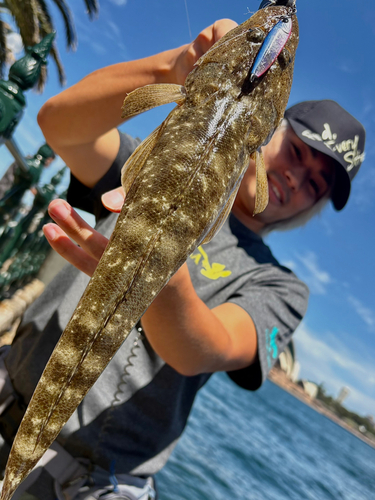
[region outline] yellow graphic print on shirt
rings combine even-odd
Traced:
[[[200,272],[204,276],[212,280],[216,280],[220,278],[224,278],[231,275],[233,273],[230,271],[225,269],[225,265],[217,263],[210,264],[207,253],[203,249],[201,245],[197,249],[197,253],[193,253],[190,257],[195,263],[197,266],[201,261],[202,268]]]

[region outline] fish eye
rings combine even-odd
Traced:
[[[248,41],[255,43],[260,43],[264,41],[265,35],[263,31],[259,28],[255,27],[257,28],[253,28],[249,29],[246,35]]]

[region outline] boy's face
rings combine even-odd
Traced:
[[[252,229],[257,230],[268,224],[291,218],[303,211],[312,207],[316,202],[329,193],[333,185],[336,162],[328,156],[307,146],[294,132],[289,125],[279,129],[274,135],[268,145],[262,148],[269,186],[269,203],[264,212],[252,218],[254,206],[256,181],[255,182],[255,163],[251,162],[242,182],[232,211],[244,222],[248,221]]]

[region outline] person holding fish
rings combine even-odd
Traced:
[[[100,351],[76,384],[81,364],[73,370],[43,424],[35,431],[33,422],[42,422],[45,403],[37,389],[37,406],[29,406],[31,418],[15,439],[21,443],[9,460],[8,485],[0,500],[9,498],[25,461],[34,465],[38,459],[28,457],[54,439],[44,435],[55,431],[49,427],[62,427],[59,436],[21,487],[41,500],[92,499],[155,498],[152,476],[164,466],[184,428],[196,394],[214,372],[224,370],[237,385],[249,390],[257,390],[287,344],[307,309],[308,289],[292,272],[279,264],[261,238],[270,231],[304,224],[330,201],[340,211],[348,200],[351,182],[364,158],[365,132],[361,124],[334,101],[309,101],[295,105],[283,115],[287,100],[298,34],[293,1],[264,0],[261,6],[270,22],[273,40],[284,40],[262,74],[254,56],[268,43],[272,52],[275,45],[257,28],[243,30],[230,20],[221,20],[204,30],[191,44],[139,60],[100,69],[44,104],[38,120],[48,142],[70,167],[72,175],[67,201],[53,200],[48,211],[57,224],[47,224],[43,230],[52,247],[74,265],[62,271],[25,315],[12,346],[2,350],[0,372],[10,374],[0,394],[0,431],[4,439],[0,452],[3,463],[21,419],[51,353],[74,310],[92,274],[96,299],[80,305],[83,310],[82,330],[91,322],[91,315],[105,309],[106,294],[112,294],[112,269],[120,265],[123,272],[133,261],[123,261],[121,248],[115,247],[117,229],[108,245],[118,214],[139,189],[137,182],[152,187],[136,219],[145,239],[150,232],[150,242],[141,253],[134,281],[151,259],[155,241],[161,241],[159,252],[167,261],[177,244],[172,233],[164,241],[159,234],[160,221],[152,215],[165,210],[178,236],[184,241],[211,209],[210,197],[197,198],[198,187],[216,197],[195,165],[213,165],[211,180],[226,170],[237,147],[241,149],[235,161],[239,173],[214,219],[187,254],[187,261],[173,275],[151,303],[103,372]],[[127,117],[163,102],[177,101],[176,112],[139,147],[139,141],[117,131],[121,121],[119,111],[126,93],[125,113]],[[225,54],[233,29],[249,43],[254,67],[230,72],[240,83],[239,89],[220,81],[217,47]],[[189,101],[223,96],[208,123],[210,144],[189,163],[186,159],[191,151],[201,151],[194,141],[184,149],[183,142],[198,132],[208,107],[189,112]],[[81,343],[81,332],[76,332],[56,362],[59,367],[49,378],[44,374],[44,393],[52,393]],[[152,191],[155,181],[165,170],[164,159],[152,171],[147,160],[169,133],[161,148],[165,158],[177,158],[167,166],[171,173],[162,178],[177,201],[166,202],[167,191]],[[106,355],[106,342],[112,342],[111,319],[121,312],[117,300],[110,316],[104,316],[100,329],[108,331],[102,351]],[[158,265],[146,275],[146,283],[163,282],[164,261],[156,258]],[[181,185],[174,177],[192,168],[189,183],[197,187],[180,195]],[[87,225],[71,206],[94,213],[98,222],[96,231]],[[78,407],[76,392],[87,391],[92,374],[98,379]],[[182,112],[184,136],[173,138],[178,128],[172,120]],[[193,67],[202,55],[200,64],[212,78],[207,83]],[[152,224],[144,224],[145,212],[151,213]],[[155,294],[154,285],[145,285],[145,293]],[[192,223],[187,220],[190,206],[194,206]],[[143,242],[132,245],[135,256]],[[224,54],[227,67],[236,63]],[[104,278],[95,289],[95,282],[102,272]],[[243,112],[250,122],[237,117]],[[282,120],[268,144],[267,139]],[[133,299],[125,294],[124,305]],[[68,412],[71,399],[77,402]],[[121,326],[113,334],[121,335]]]

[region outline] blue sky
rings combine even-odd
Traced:
[[[297,0],[300,29],[300,43],[297,53],[294,80],[289,105],[304,100],[329,98],[337,101],[363,123],[367,131],[366,159],[353,185],[351,199],[343,211],[337,214],[329,205],[320,216],[303,228],[286,233],[275,233],[266,239],[277,258],[296,272],[310,286],[311,294],[308,313],[295,336],[297,354],[301,367],[300,377],[324,383],[331,394],[336,395],[343,385],[351,389],[346,406],[362,414],[375,414],[375,273],[374,258],[375,240],[373,211],[375,207],[375,117],[375,76],[374,67],[375,23],[375,3],[371,0],[356,2],[352,0],[316,0],[312,2]],[[66,52],[64,44],[64,35],[59,21],[57,41],[67,75],[67,85],[72,85],[91,71],[106,65],[147,56],[190,41],[189,27],[184,0],[170,2],[158,0],[100,0],[100,13],[97,20],[90,22],[84,11],[84,1],[68,1],[74,14],[78,36],[77,52]],[[240,23],[259,7],[260,0],[235,1],[213,0],[186,0],[193,39],[204,28],[220,18],[229,17]],[[44,140],[36,122],[36,113],[47,99],[60,91],[55,68],[51,61],[49,79],[43,95],[27,92],[28,107],[15,135],[23,154],[33,154]],[[123,130],[143,139],[161,122],[170,108],[163,107],[136,118],[127,123]],[[0,150],[0,175],[12,159],[3,146]],[[50,177],[55,169],[64,165],[59,160],[43,179]],[[57,21],[58,12],[52,9]]]

